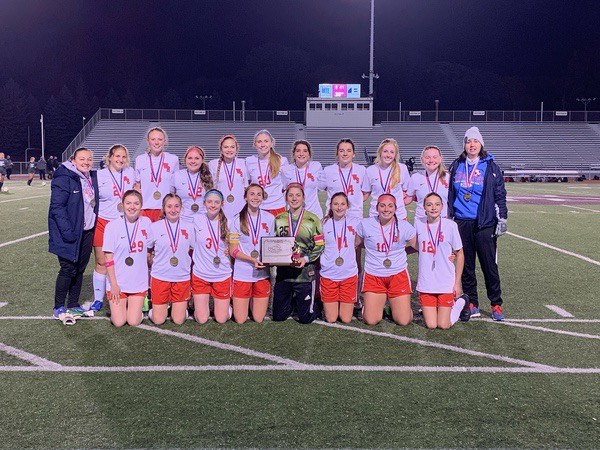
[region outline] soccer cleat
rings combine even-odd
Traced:
[[[58,308],[53,309],[53,317],[58,320],[60,320],[63,324],[64,325],[73,325],[76,323],[76,319],[73,315],[69,314],[68,310],[63,306]]]
[[[61,320],[60,317],[61,314],[66,314],[67,312],[66,308],[63,306],[64,307],[54,308],[53,311],[53,317],[58,320]]]
[[[103,306],[103,302],[99,300],[94,300],[94,301],[89,308],[89,311],[93,311],[96,312],[101,310]]]
[[[494,321],[504,321],[505,319],[502,308],[500,305],[496,305],[492,307],[492,317]]]
[[[146,313],[147,312],[150,310],[150,299],[147,297],[145,297],[142,309],[142,312]]]
[[[470,304],[468,295],[463,293],[461,297],[465,302],[459,316],[460,321],[464,322],[468,322],[470,319],[471,315]]]
[[[82,317],[86,315],[86,311],[85,311],[79,306],[71,308],[69,308],[67,309],[67,313],[76,318],[78,318]]]
[[[479,308],[472,303],[470,303],[470,317],[472,318],[481,316]]]

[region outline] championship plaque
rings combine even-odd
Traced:
[[[291,265],[292,263],[292,256],[294,252],[295,242],[295,237],[261,237],[261,262],[264,264],[284,266]]]

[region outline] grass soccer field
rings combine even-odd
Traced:
[[[69,327],[51,319],[54,284],[58,268],[56,258],[47,252],[47,211],[51,185],[8,182],[9,193],[0,193],[0,448],[186,448],[203,447],[256,448],[333,448],[461,447],[598,448],[600,441],[600,242],[600,183],[535,184],[509,183],[509,234],[499,239],[499,262],[507,322],[493,322],[485,299],[482,273],[478,277],[483,318],[457,324],[448,331],[424,329],[417,313],[412,325],[403,328],[386,321],[372,328],[354,320],[350,325],[317,323],[302,326],[294,321],[220,325],[216,323],[152,326],[146,319],[140,327],[113,328],[103,313]],[[83,300],[92,298],[91,263],[84,281]],[[415,283],[416,256],[410,256],[410,269]]]

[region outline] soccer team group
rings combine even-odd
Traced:
[[[197,322],[204,323],[212,316],[221,324],[232,318],[239,323],[264,320],[272,300],[272,321],[283,321],[293,315],[300,323],[309,323],[320,317],[329,322],[350,322],[356,306],[362,307],[362,320],[372,326],[382,321],[388,301],[392,319],[403,327],[413,321],[411,282],[407,267],[408,254],[418,252],[418,290],[425,326],[446,329],[459,319],[465,321],[480,314],[475,273],[476,255],[483,271],[493,319],[504,320],[496,253],[497,237],[506,232],[506,194],[502,175],[476,126],[465,133],[463,153],[446,169],[439,147],[427,146],[420,157],[424,169],[411,175],[400,159],[398,144],[393,138],[381,141],[374,164],[366,168],[354,162],[355,150],[353,140],[341,138],[336,149],[337,163],[324,168],[313,156],[309,141],[297,140],[291,150],[291,161],[275,151],[275,140],[268,130],[259,130],[254,137],[255,156],[237,158],[239,147],[234,135],[224,135],[219,142],[220,157],[207,163],[202,147],[190,146],[184,156],[185,168],[180,169],[179,157],[165,151],[168,136],[162,128],[151,128],[147,134],[148,152],[138,156],[131,168],[128,151],[123,145],[112,145],[104,159],[106,168],[92,171],[93,153],[82,147],[54,173],[49,213],[49,244],[60,265],[55,291],[54,317],[72,325],[78,317],[100,311],[107,298],[113,325],[140,325],[147,310],[149,320],[160,325],[168,319],[180,325],[187,319],[190,307]],[[278,236],[295,237],[294,253],[289,264],[270,267],[261,261],[261,238]],[[84,274],[92,252],[96,255],[93,276],[94,300],[80,306],[80,295]],[[417,202],[413,225],[408,222],[406,205]],[[325,216],[318,198],[319,190],[327,193]],[[363,203],[370,199],[369,217],[363,217]]]

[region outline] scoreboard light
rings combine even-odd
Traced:
[[[361,90],[361,84],[319,84],[319,98],[360,98]]]

